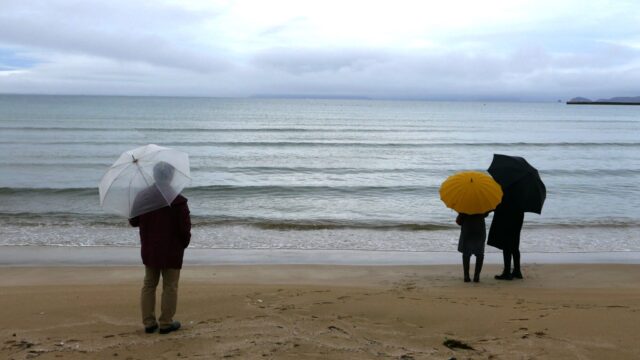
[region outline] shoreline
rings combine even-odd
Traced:
[[[449,252],[345,250],[252,249],[214,249],[188,248],[185,253],[184,262],[185,266],[213,265],[369,265],[451,265],[460,264],[460,254],[453,251]],[[2,245],[0,249],[0,266],[101,266],[140,265],[140,247],[87,246],[26,246]],[[640,251],[619,251],[615,252],[522,252],[522,261],[524,265],[529,264],[640,264]],[[500,252],[485,252],[485,264],[502,264],[502,256]]]

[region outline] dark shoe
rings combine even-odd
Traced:
[[[511,276],[513,277],[511,278],[519,279],[523,279],[523,276],[521,272],[519,271],[515,271],[513,272],[512,272]]]
[[[471,279],[469,277],[465,277],[464,280],[464,282],[471,282]]]
[[[145,328],[145,333],[149,334],[153,333],[158,329],[158,325],[157,324],[152,326],[146,327]]]
[[[473,282],[478,283],[479,281],[479,276],[474,276],[473,281]]]
[[[512,280],[513,278],[511,274],[507,273],[503,273],[499,275],[495,275],[494,278],[497,280]]]
[[[162,328],[160,328],[159,333],[162,334],[167,334],[173,331],[174,331],[178,330],[181,326],[180,322],[176,321],[174,321],[170,326]]]

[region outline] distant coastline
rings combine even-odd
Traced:
[[[638,97],[616,97],[608,99],[600,99],[593,101],[587,98],[580,97],[574,98],[566,102],[567,105],[640,105],[640,96]]]
[[[640,105],[640,102],[636,103],[620,102],[597,101],[585,102],[581,102],[567,101],[567,103],[565,104],[572,105]]]

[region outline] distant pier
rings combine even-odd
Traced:
[[[567,101],[566,104],[569,105],[640,105],[640,102],[618,102],[598,101]]]

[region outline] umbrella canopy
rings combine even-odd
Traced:
[[[493,160],[488,170],[493,177],[502,187],[505,194],[504,202],[519,209],[524,212],[532,212],[540,214],[546,197],[546,188],[540,177],[539,172],[522,157],[494,154]]]
[[[488,212],[494,209],[501,201],[503,193],[499,184],[494,181],[492,177],[482,172],[469,171],[457,173],[447,178],[442,184],[440,188],[440,196],[445,205],[460,213],[469,214],[480,214]]]
[[[191,180],[188,154],[176,150],[151,144],[150,144],[123,153],[115,163],[110,167],[102,178],[99,185],[100,204],[104,209],[129,218],[133,217],[170,205],[175,198]]]

